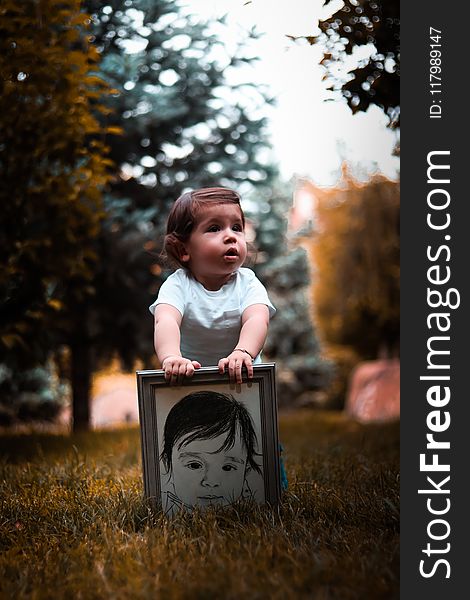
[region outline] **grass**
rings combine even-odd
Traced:
[[[242,505],[168,519],[149,510],[143,498],[139,431],[136,427],[67,437],[53,434],[5,434],[0,436],[0,598],[135,599],[146,598],[206,600],[212,598],[359,600],[399,598],[399,424],[361,426],[338,413],[299,411],[280,416],[280,432],[290,485],[279,509]]]

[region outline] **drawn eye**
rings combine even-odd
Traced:
[[[196,470],[204,468],[202,467],[204,466],[200,463],[195,461],[193,461],[186,464],[186,468],[188,468],[192,470]]]
[[[229,464],[222,466],[222,470],[226,471],[230,471],[237,470],[237,467],[233,465]]]

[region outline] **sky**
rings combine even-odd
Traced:
[[[324,72],[319,63],[322,56],[321,48],[304,42],[292,42],[287,36],[314,35],[319,32],[317,26],[323,3],[321,0],[290,0],[283,2],[267,0],[184,0],[183,4],[194,14],[213,19],[227,15],[228,33],[225,39],[227,46],[234,46],[242,31],[255,27],[263,36],[252,49],[259,58],[250,68],[252,81],[267,84],[277,101],[275,107],[266,110],[270,125],[270,133],[274,154],[278,161],[283,179],[288,180],[293,176],[309,177],[318,185],[332,185],[338,180],[342,160],[349,161],[357,178],[364,179],[377,170],[394,180],[398,177],[399,159],[391,155],[396,141],[395,134],[386,128],[387,118],[379,108],[372,105],[366,113],[361,112],[353,116],[345,100],[324,101],[329,94],[322,79]],[[342,1],[336,0],[332,7],[341,6]]]

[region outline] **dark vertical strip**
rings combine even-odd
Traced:
[[[461,598],[466,588],[467,538],[470,528],[467,520],[469,457],[469,395],[464,377],[467,367],[468,304],[469,288],[466,264],[468,260],[467,192],[463,187],[469,167],[467,143],[469,128],[467,120],[466,75],[467,68],[466,29],[470,9],[467,3],[447,4],[433,0],[424,3],[403,1],[401,8],[401,239],[402,254],[401,281],[401,598]]]
[[[90,342],[87,340],[76,340],[71,346],[71,372],[73,432],[88,431],[90,428],[90,402],[91,380],[92,375],[91,371]]]

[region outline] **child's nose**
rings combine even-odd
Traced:
[[[205,471],[205,472],[204,476],[202,480],[202,485],[206,487],[211,487],[211,488],[220,486],[220,482],[218,477],[216,475],[216,471],[210,468]]]
[[[228,228],[225,232],[224,238],[226,242],[236,240],[236,236],[234,232],[231,228]]]

